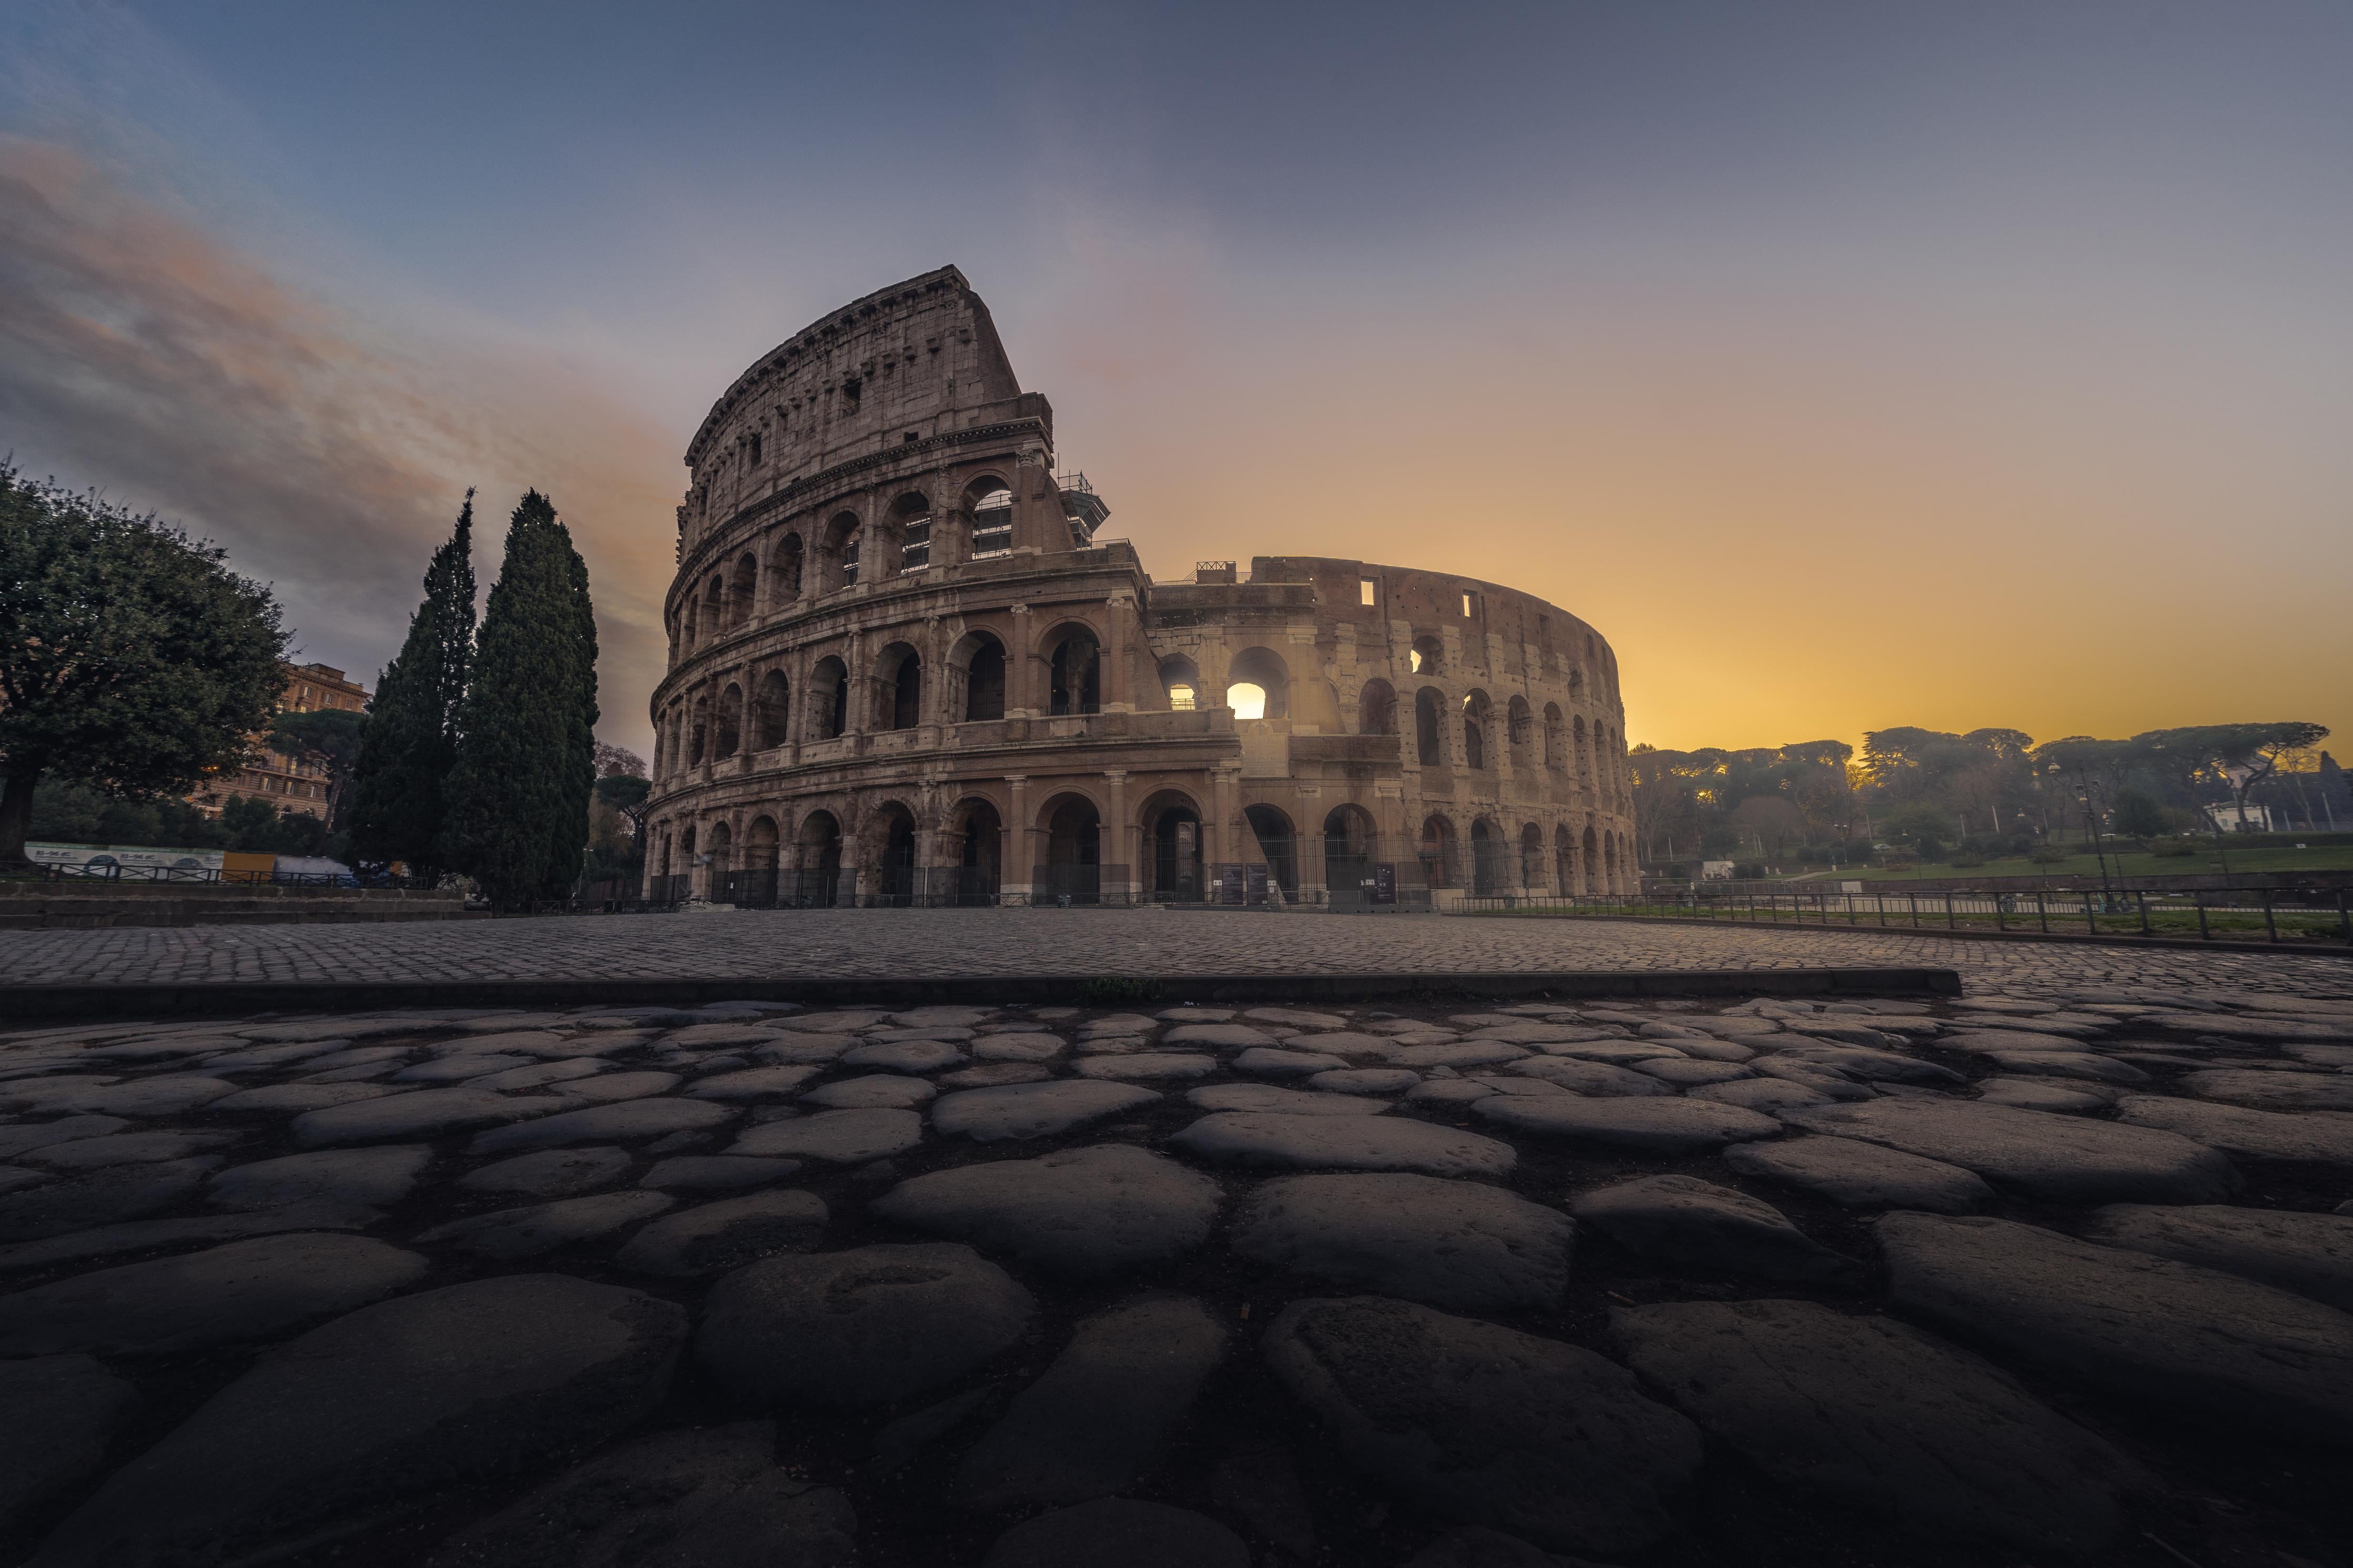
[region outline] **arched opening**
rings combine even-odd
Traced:
[[[1245,807],[1244,816],[1268,865],[1270,879],[1280,889],[1285,902],[1295,903],[1298,896],[1297,856],[1293,825],[1286,815],[1272,805],[1256,805]]]
[[[1397,731],[1397,697],[1394,689],[1387,680],[1374,679],[1366,682],[1359,696],[1359,733],[1370,735],[1394,735]]]
[[[741,626],[748,621],[753,612],[756,599],[758,563],[754,554],[747,551],[734,563],[728,591],[728,603],[731,626]]]
[[[1568,674],[1568,690],[1573,701],[1582,700],[1584,696],[1586,681],[1584,673],[1581,668],[1572,667]]]
[[[1082,796],[1064,795],[1050,803],[1044,814],[1046,861],[1039,879],[1039,896],[1050,902],[1093,903],[1100,902],[1101,880],[1100,852],[1101,843],[1100,815],[1092,803]]]
[[[694,700],[691,712],[688,749],[689,766],[700,765],[705,757],[709,742],[710,700],[708,695],[699,694]]]
[[[1465,764],[1471,769],[1484,769],[1490,766],[1487,743],[1493,711],[1484,691],[1474,690],[1464,698],[1462,704]]]
[[[748,824],[744,836],[742,869],[735,873],[732,901],[741,907],[773,908],[777,901],[779,876],[779,833],[775,820],[764,815]]]
[[[1409,664],[1412,673],[1434,678],[1443,673],[1443,646],[1436,636],[1423,635],[1414,638],[1409,656]]]
[[[1495,826],[1483,817],[1474,820],[1471,829],[1472,868],[1472,892],[1478,897],[1494,896],[1504,890],[1504,841]]]
[[[837,656],[828,656],[816,663],[811,671],[808,693],[810,740],[827,742],[843,734],[847,717],[848,673],[844,662]]]
[[[731,683],[722,691],[717,710],[716,760],[723,761],[734,757],[741,748],[742,730],[743,691],[740,686]]]
[[[1576,858],[1574,841],[1566,824],[1556,826],[1554,834],[1554,871],[1556,890],[1565,896],[1573,896],[1580,890],[1576,874]]]
[[[1545,845],[1541,828],[1533,822],[1524,826],[1521,836],[1519,875],[1519,885],[1522,889],[1531,891],[1545,888],[1547,884],[1545,864]]]
[[[732,623],[726,595],[724,575],[715,572],[705,585],[704,601],[707,636],[714,639],[723,634]]]
[[[885,647],[877,659],[879,728],[892,731],[913,729],[922,722],[922,671],[920,656],[911,645],[894,642]]]
[[[1434,814],[1426,818],[1421,829],[1418,856],[1422,867],[1425,884],[1431,889],[1448,889],[1457,885],[1458,875],[1456,838],[1451,822],[1442,816]]]
[[[782,670],[770,670],[762,678],[754,705],[754,748],[757,751],[765,751],[784,744],[787,742],[790,707],[788,681]]]
[[[997,808],[986,799],[973,798],[958,803],[950,815],[949,842],[941,846],[954,869],[934,871],[934,880],[944,885],[934,889],[931,902],[971,907],[996,903],[1001,888],[1002,822]]]
[[[732,901],[733,888],[731,879],[733,870],[732,863],[733,833],[729,824],[723,820],[712,825],[709,837],[709,858],[706,881],[706,896],[712,903]]]
[[[1603,890],[1599,884],[1597,873],[1600,859],[1599,835],[1589,826],[1585,828],[1582,838],[1582,854],[1581,866],[1585,893],[1597,894]]]
[[[1421,766],[1428,767],[1444,766],[1448,762],[1443,735],[1443,694],[1435,687],[1422,687],[1416,693],[1418,757]]]
[[[1056,716],[1094,714],[1100,710],[1101,660],[1098,642],[1093,633],[1083,626],[1065,628],[1053,644],[1050,660],[1050,714]]]
[[[1559,773],[1566,769],[1563,716],[1557,704],[1547,703],[1544,710],[1543,726],[1543,763],[1547,772]]]
[[[773,605],[779,606],[797,601],[803,590],[804,544],[798,533],[787,534],[777,549],[771,574]]]
[[[971,557],[976,560],[1008,556],[1012,550],[1013,495],[1002,479],[991,474],[976,480],[966,489],[967,506],[972,523]]]
[[[859,580],[860,542],[859,520],[855,513],[846,511],[836,514],[828,524],[825,536],[825,551],[829,562],[834,583],[840,586],[854,585]]]
[[[1283,721],[1290,718],[1290,677],[1286,662],[1271,649],[1256,646],[1240,649],[1229,665],[1227,700],[1238,721],[1255,719]]]
[[[1370,906],[1374,885],[1373,859],[1377,829],[1370,815],[1358,805],[1344,805],[1328,813],[1324,824],[1325,878],[1328,901],[1334,909],[1363,909]]]
[[[909,493],[899,497],[891,509],[891,528],[899,575],[927,570],[932,563],[934,521],[929,499],[918,493]]]
[[[1208,889],[1199,814],[1191,799],[1180,793],[1166,793],[1148,798],[1139,817],[1148,851],[1145,871],[1145,898],[1153,902],[1198,902],[1206,898]]]
[[[830,811],[813,811],[803,819],[797,837],[800,859],[794,902],[806,907],[828,907],[839,901],[841,865],[841,836],[839,822]]]
[[[959,714],[959,721],[991,721],[1004,719],[1007,697],[1007,661],[1004,647],[995,637],[984,632],[973,632],[963,637],[951,656],[952,667],[963,680],[963,698]]]
[[[1188,711],[1197,710],[1199,689],[1198,670],[1194,661],[1186,656],[1174,655],[1160,661],[1157,673],[1171,711]]]
[[[895,801],[883,804],[868,816],[866,827],[867,862],[871,869],[863,902],[870,906],[906,907],[913,903],[916,843],[914,817],[906,805]]]
[[[1511,763],[1514,771],[1533,771],[1535,761],[1535,730],[1532,708],[1524,697],[1515,695],[1510,700],[1506,716],[1507,741]]]

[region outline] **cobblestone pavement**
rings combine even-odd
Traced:
[[[2353,964],[2325,957],[1959,940],[1922,933],[1667,926],[1622,921],[1451,917],[1310,917],[1139,910],[979,910],[747,912],[372,925],[206,926],[0,932],[0,984],[367,980],[375,981],[961,976],[999,974],[1438,973],[1513,970],[1727,969],[1858,965],[1952,967],[1969,984],[2146,984],[2353,995]]]
[[[1751,999],[1121,1010],[1049,1005],[807,1008],[762,1002],[98,1022],[0,1032],[0,1563],[102,1568],[246,1561],[342,1568],[580,1563],[667,1568],[1460,1568],[2075,1565],[2343,1568],[2353,1510],[2353,1008],[2343,966],[2273,958],[1593,925],[886,914],[522,922],[404,931],[133,933],[151,952],[263,950],[357,963],[380,942],[427,964],[441,946],[528,968],[530,950],[710,962],[901,963],[964,932],[997,961],[1086,969],[1129,950],[1239,968],[1429,954],[1433,963],[1938,962],[1969,966],[1970,994],[1935,1001]]]

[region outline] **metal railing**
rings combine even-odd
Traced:
[[[347,873],[269,871],[172,866],[128,866],[111,863],[57,864],[28,863],[5,868],[5,879],[50,883],[103,882],[131,884],[161,884],[392,889],[430,891],[438,885],[433,879],[361,870]]]
[[[1653,888],[1639,893],[1572,896],[1540,894],[1465,898],[1453,907],[1460,913],[1722,921],[1726,922],[2026,934],[2117,935],[2189,940],[2257,940],[2277,943],[2353,943],[2353,905],[2344,889],[2205,888],[2175,890],[2050,889],[1997,892],[1888,890],[1854,892],[1795,889],[1769,891]]]

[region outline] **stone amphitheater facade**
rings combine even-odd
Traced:
[[[1100,535],[1109,509],[1082,476],[1060,472],[1048,399],[1021,390],[985,305],[958,269],[944,267],[839,308],[760,358],[715,404],[685,454],[692,481],[678,514],[678,570],[665,604],[670,663],[650,700],[657,741],[647,825],[652,894],[742,903],[1243,901],[1344,908],[1445,905],[1471,894],[1617,892],[1633,887],[1630,805],[1616,658],[1592,626],[1530,594],[1445,573],[1314,556],[1201,563],[1186,580],[1154,581],[1129,542]]]

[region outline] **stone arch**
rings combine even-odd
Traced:
[[[1158,663],[1157,673],[1169,710],[1176,711],[1193,710],[1198,708],[1200,690],[1200,679],[1198,665],[1187,656],[1176,654],[1162,658]]]
[[[707,868],[706,897],[719,902],[727,891],[728,878],[733,869],[733,831],[730,824],[723,818],[712,823],[708,840],[709,863]]]
[[[1434,635],[1424,634],[1416,637],[1410,646],[1408,661],[1410,671],[1415,674],[1435,678],[1444,674],[1443,641]]]
[[[1375,678],[1366,682],[1360,692],[1358,704],[1359,733],[1369,735],[1393,735],[1397,733],[1397,697],[1394,688],[1385,679]]]
[[[1291,673],[1286,660],[1279,653],[1262,645],[1254,644],[1239,649],[1229,662],[1226,679],[1227,706],[1234,710],[1238,719],[1244,717],[1249,700],[1236,701],[1236,687],[1255,687],[1261,694],[1259,717],[1269,721],[1286,721],[1291,717]]]
[[[1471,891],[1477,896],[1494,896],[1504,891],[1505,879],[1504,858],[1505,845],[1501,829],[1492,819],[1482,816],[1473,819],[1470,832],[1471,863]]]
[[[1173,786],[1156,790],[1144,800],[1137,816],[1145,863],[1141,869],[1145,899],[1157,902],[1197,902],[1208,897],[1205,837],[1200,805],[1188,792]]]
[[[1536,731],[1531,706],[1524,696],[1514,695],[1507,705],[1506,733],[1509,756],[1515,772],[1533,772],[1536,764]]]
[[[1484,770],[1493,766],[1488,742],[1492,729],[1492,703],[1482,689],[1474,689],[1464,697],[1461,702],[1465,766],[1474,770]]]
[[[838,901],[840,882],[843,838],[839,819],[830,810],[818,809],[804,815],[796,836],[799,872],[795,902],[808,905],[829,906]]]
[[[1069,621],[1050,628],[1039,645],[1049,665],[1049,714],[1055,716],[1092,714],[1101,711],[1102,666],[1100,641],[1093,628],[1082,621]]]
[[[1574,839],[1567,824],[1556,824],[1553,837],[1553,852],[1555,889],[1561,895],[1573,896],[1579,891]]]
[[[716,709],[716,731],[713,760],[723,761],[734,757],[741,749],[743,726],[744,693],[740,685],[731,682],[722,691]]]
[[[1572,666],[1568,673],[1568,691],[1572,701],[1578,701],[1584,699],[1586,681],[1584,672],[1581,667]]]
[[[992,632],[977,629],[966,632],[951,648],[948,656],[949,709],[954,722],[994,721],[1006,717],[1008,665],[1004,643]]]
[[[706,583],[703,596],[705,615],[705,640],[713,640],[722,636],[731,625],[724,571],[714,571]]]
[[[748,870],[775,870],[778,865],[780,836],[777,825],[773,817],[764,814],[754,818],[745,830],[743,858],[744,868]]]
[[[1431,813],[1421,826],[1418,852],[1427,887],[1448,889],[1457,885],[1459,872],[1456,832],[1451,822],[1444,814]]]
[[[755,751],[765,751],[786,744],[789,737],[790,693],[788,679],[782,669],[771,669],[761,679],[754,706],[753,746]]]
[[[855,510],[844,510],[834,514],[826,524],[821,539],[820,558],[825,579],[821,591],[853,584],[859,581],[860,552],[860,521]]]
[[[965,905],[995,903],[1002,887],[1003,818],[995,802],[986,796],[976,795],[958,798],[946,814],[936,853],[943,865],[934,875],[945,882],[931,901]]]
[[[1444,730],[1444,695],[1437,687],[1424,686],[1416,691],[1417,751],[1419,763],[1423,767],[1443,766],[1449,762]]]
[[[866,870],[866,885],[861,890],[861,903],[903,908],[913,902],[915,890],[916,816],[905,803],[894,798],[883,800],[866,812],[860,826],[861,862]]]
[[[1370,902],[1378,840],[1377,825],[1366,808],[1349,802],[1335,807],[1326,814],[1323,825],[1324,874],[1328,902],[1337,909],[1366,908]]]
[[[1564,772],[1567,766],[1564,717],[1556,703],[1546,702],[1543,716],[1543,764],[1546,771],[1556,773]]]
[[[730,628],[738,627],[747,623],[754,609],[758,588],[758,563],[755,553],[747,550],[739,556],[733,567],[727,592]]]
[[[1052,903],[1067,899],[1073,903],[1099,903],[1101,891],[1101,807],[1086,792],[1065,789],[1049,796],[1039,807],[1037,821],[1043,837],[1037,895]]]
[[[1582,853],[1583,891],[1588,894],[1598,894],[1603,890],[1598,884],[1597,870],[1601,859],[1599,836],[1589,823],[1585,828],[1582,837]]]
[[[901,640],[884,646],[875,661],[876,694],[875,729],[892,731],[917,728],[923,721],[923,672],[920,654],[913,646]]]
[[[1546,849],[1542,829],[1537,824],[1531,822],[1525,825],[1520,835],[1519,883],[1524,889],[1535,889],[1545,887],[1547,881],[1545,864]]]
[[[688,745],[688,762],[690,766],[702,764],[709,749],[710,699],[707,693],[698,693],[691,705]]]
[[[808,705],[808,740],[817,741],[833,740],[843,734],[848,717],[849,675],[845,663],[839,656],[829,655],[817,661],[811,669],[807,698]]]
[[[1012,548],[1013,493],[1009,481],[995,472],[985,472],[967,484],[960,510],[967,521],[967,559],[987,559],[1009,554]]]
[[[1261,803],[1246,805],[1243,810],[1244,824],[1251,833],[1269,868],[1270,879],[1279,888],[1286,902],[1296,903],[1298,897],[1298,837],[1289,815],[1271,804]]]
[[[780,608],[799,600],[804,587],[805,545],[801,535],[797,531],[786,533],[773,552],[769,574],[771,608]]]

